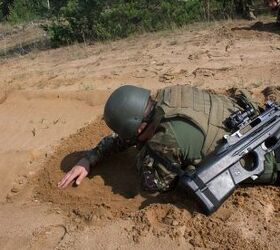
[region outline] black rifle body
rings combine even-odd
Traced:
[[[249,177],[256,178],[264,171],[264,165],[265,155],[279,146],[280,130],[280,107],[274,103],[270,103],[264,112],[232,134],[225,137],[225,142],[221,147],[208,157],[207,157],[197,166],[197,170],[192,174],[181,174],[180,181],[187,190],[193,194],[201,205],[205,213],[210,214],[219,208],[226,199],[231,195],[238,184]],[[248,169],[241,164],[241,159],[245,157],[248,153],[252,155],[254,160],[253,165]]]

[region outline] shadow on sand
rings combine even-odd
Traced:
[[[144,199],[138,209],[142,209],[154,203],[164,204],[171,203],[177,207],[186,209],[190,212],[199,211],[199,207],[197,206],[180,186],[177,186],[175,190],[164,193],[150,194],[141,190],[140,188],[139,177],[135,165],[135,160],[137,152],[135,149],[131,149],[126,152],[116,155],[114,155],[104,160],[99,164],[93,168],[88,178],[92,178],[97,175],[101,176],[104,181],[104,184],[112,187],[112,193],[120,195],[127,199],[131,199],[140,194]],[[62,160],[60,167],[62,171],[67,172],[86,154],[83,150],[79,152],[75,152],[68,155]]]
[[[280,24],[275,22],[271,23],[256,22],[251,26],[238,27],[232,28],[233,31],[240,30],[251,30],[255,31],[266,32],[278,34],[280,35]]]

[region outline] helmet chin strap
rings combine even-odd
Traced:
[[[155,102],[157,101],[155,101],[150,98],[147,105],[145,112],[146,114],[142,122],[142,123],[144,122],[149,123],[151,122],[155,112],[155,108],[157,103]]]
[[[151,139],[151,138],[154,134],[156,130],[157,126],[152,122],[148,124],[145,127],[137,137],[137,140],[141,142],[143,142],[147,140]]]

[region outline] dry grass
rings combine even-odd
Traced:
[[[36,24],[30,23],[31,24],[24,25],[12,26],[8,24],[0,24],[0,56],[4,57],[9,56],[26,54],[35,49],[40,49],[48,47],[49,44],[47,35],[45,31]]]

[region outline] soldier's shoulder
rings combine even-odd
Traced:
[[[168,150],[176,148],[178,148],[178,144],[176,140],[176,138],[171,128],[170,129],[170,124],[167,122],[166,122],[162,124],[161,123],[157,131],[153,137],[149,140],[147,141],[147,145],[153,150],[160,151],[162,152]]]

